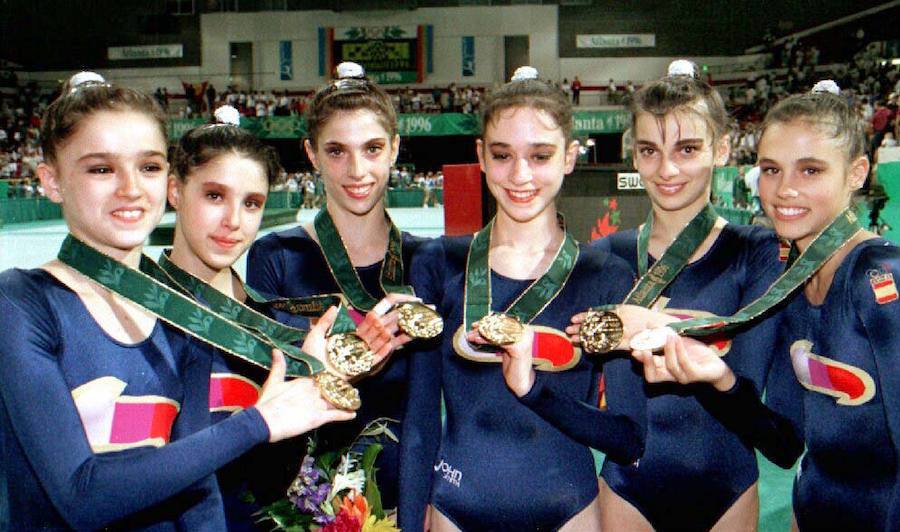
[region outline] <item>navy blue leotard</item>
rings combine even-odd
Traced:
[[[474,362],[455,354],[451,338],[462,322],[465,262],[471,237],[442,238],[423,245],[413,262],[412,279],[417,292],[426,302],[435,303],[446,324],[443,336],[432,345],[433,349],[414,352],[411,358],[410,398],[404,428],[399,524],[405,530],[421,530],[425,507],[429,502],[463,530],[550,530],[560,527],[592,501],[598,493],[593,456],[583,443],[589,442],[624,461],[634,461],[642,450],[641,414],[644,402],[640,380],[626,357],[604,365],[608,407],[604,413],[588,405],[596,404],[600,371],[598,359],[585,356],[570,370],[552,373],[539,372],[534,389],[520,401],[506,386],[499,364]],[[531,323],[563,331],[572,315],[593,306],[620,301],[633,282],[633,275],[622,261],[608,254],[584,248],[564,289]],[[504,310],[532,281],[514,280],[492,272],[492,309]],[[442,393],[446,406],[446,428],[441,430],[440,405]]]
[[[814,306],[800,294],[785,311],[782,348],[776,355],[791,359],[797,379],[804,387],[802,402],[803,435],[807,446],[794,485],[794,510],[800,530],[900,530],[900,346],[900,302],[896,285],[900,271],[900,248],[880,238],[865,241],[854,248],[839,266],[823,304]]]
[[[0,466],[8,492],[9,528],[16,530],[118,527],[132,529],[174,530],[178,529],[219,530],[226,526],[214,471],[269,438],[268,430],[258,411],[251,407],[210,428],[208,405],[210,357],[192,341],[158,322],[149,338],[132,346],[112,339],[94,320],[78,296],[44,270],[13,270],[0,273],[0,326],[5,336],[0,345],[0,436],[3,455]]]
[[[330,271],[320,248],[302,226],[285,231],[269,234],[255,242],[248,254],[248,284],[255,289],[281,297],[297,297],[340,292],[339,288]],[[350,444],[366,424],[375,419],[383,417],[401,420],[406,403],[408,362],[404,351],[398,351],[380,372],[364,379],[356,384],[363,404],[353,421],[329,425],[319,429],[319,450],[338,450]],[[397,506],[397,478],[399,467],[399,446],[389,439],[382,439],[384,447],[376,462],[378,483],[385,509]],[[380,298],[385,296],[380,284],[381,261],[356,269],[363,285],[373,297]],[[405,275],[409,276],[409,265],[412,255],[425,239],[402,233],[402,247]],[[391,424],[391,431],[402,431],[401,425]]]
[[[657,530],[709,530],[723,514],[758,478],[757,461],[751,445],[729,430],[704,407],[697,394],[706,392],[708,384],[686,385],[672,384],[646,384],[648,427],[645,454],[635,466],[606,461],[601,474],[612,490],[635,506]],[[712,314],[730,315],[762,294],[785,268],[779,260],[778,244],[773,232],[757,227],[728,225],[724,227],[712,246],[703,257],[685,267],[663,293],[660,302],[665,304],[664,311],[682,318]],[[756,395],[765,387],[775,341],[776,319],[761,320],[733,338],[724,338],[713,344],[736,374],[747,379]],[[623,258],[636,269],[637,257],[637,229],[612,235],[593,244]]]

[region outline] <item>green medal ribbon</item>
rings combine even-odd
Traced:
[[[243,304],[225,295],[176,265],[168,257],[168,251],[164,251],[160,257],[158,266],[168,274],[162,279],[147,271],[158,280],[175,288],[183,290],[197,298],[202,298],[212,310],[273,341],[282,344],[299,344],[303,342],[308,331],[288,326],[266,316]],[[317,296],[268,300],[240,280],[236,272],[232,272],[249,298],[257,304],[277,309],[293,309],[290,313],[310,317],[319,317],[331,306],[338,306],[338,314],[331,328],[332,333],[350,332],[355,330],[355,324],[347,312],[345,302],[341,296],[332,294]],[[309,309],[305,312],[296,311],[300,309]]]
[[[647,307],[649,308],[688,263],[691,257],[711,232],[718,216],[711,203],[707,203],[705,207],[688,223],[655,264],[648,271],[648,252],[649,240],[652,229],[653,215],[651,211],[638,236],[637,248],[638,270],[640,278],[627,296],[624,303]]]
[[[707,336],[715,333],[726,332],[754,319],[779,303],[807,281],[826,262],[862,229],[855,214],[848,208],[836,217],[813,241],[805,251],[796,258],[791,265],[769,288],[764,294],[732,315],[727,317],[713,316],[691,319],[673,323],[668,326],[680,334],[690,336]]]
[[[339,232],[326,208],[322,207],[313,220],[319,244],[331,272],[342,293],[354,308],[364,311],[370,311],[379,301],[365,289],[351,261]],[[413,294],[411,287],[403,285],[404,271],[402,256],[402,238],[400,230],[395,226],[385,210],[385,216],[389,225],[387,250],[381,267],[380,278],[381,287],[385,293]]]
[[[170,260],[168,249],[159,256],[158,266],[168,274],[168,279],[174,281],[175,285],[170,284],[164,279],[156,279],[174,288],[183,290],[205,303],[207,307],[218,314],[243,326],[273,341],[283,344],[300,344],[305,338],[308,331],[288,326],[277,321],[224,294],[180,267]],[[248,294],[246,285],[240,280],[236,273],[232,271],[232,276]]]
[[[545,273],[529,285],[527,289],[506,309],[505,313],[517,318],[524,324],[530,323],[559,293],[565,285],[574,268],[579,252],[578,244],[570,234],[566,232],[553,260]],[[489,254],[492,228],[494,224],[494,219],[474,236],[470,245],[466,267],[466,279],[464,300],[465,330],[470,330],[473,323],[487,315],[491,310],[491,295]]]
[[[329,307],[335,306],[339,309],[329,333],[342,333],[355,331],[356,325],[347,310],[348,303],[342,294],[324,294],[311,296],[288,298],[279,298],[268,300],[249,286],[243,285],[247,296],[257,304],[292,314],[313,318],[319,317],[327,311]]]
[[[69,234],[63,242],[57,257],[60,261],[119,295],[136,304],[163,321],[236,357],[264,368],[270,368],[271,348],[276,346],[284,351],[288,374],[292,376],[310,376],[326,369],[320,361],[293,346],[279,342],[275,345],[269,339],[252,333],[230,319],[208,309],[182,293],[157,280],[166,273],[151,259],[142,257],[141,264],[150,274],[132,268],[96,250]]]

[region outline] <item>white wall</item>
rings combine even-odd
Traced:
[[[503,81],[503,36],[529,34],[531,62],[545,77],[556,78],[559,74],[559,61],[557,51],[557,6],[511,6],[502,8],[494,7],[432,8],[415,10],[342,13],[323,11],[244,13],[221,13],[202,15],[201,22],[203,74],[219,88],[228,84],[229,58],[229,42],[254,42],[254,67],[257,86],[263,88],[312,88],[324,82],[326,78],[318,76],[318,27],[329,27],[407,25],[433,25],[434,45],[433,50],[434,72],[425,76],[425,85],[459,83],[491,84]],[[278,73],[278,45],[281,40],[291,40],[293,44],[294,81],[280,81]],[[461,36],[475,36],[476,69],[474,77],[461,78]]]
[[[112,80],[151,92],[162,85],[174,94],[183,94],[181,82],[211,81],[219,91],[229,85],[230,42],[252,42],[256,89],[311,90],[326,81],[318,72],[318,28],[326,27],[409,25],[433,25],[433,73],[426,75],[423,86],[444,85],[451,83],[490,85],[504,81],[504,61],[503,36],[528,34],[530,43],[530,61],[545,78],[560,80],[578,75],[585,85],[606,85],[611,77],[619,83],[629,80],[639,82],[660,77],[674,57],[594,58],[558,58],[558,9],[556,5],[485,7],[428,8],[413,10],[361,12],[309,11],[205,14],[201,16],[201,67],[104,69],[99,72]],[[476,71],[474,77],[463,78],[461,71],[461,36],[475,36]],[[283,40],[293,41],[294,80],[284,81],[279,80],[279,42]],[[754,56],[741,57],[691,57],[701,65],[737,64]],[[27,80],[50,81],[68,78],[72,72],[41,72],[22,75]]]

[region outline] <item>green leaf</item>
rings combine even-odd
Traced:
[[[380,443],[371,443],[365,450],[361,459],[361,463],[366,475],[365,496],[370,508],[371,513],[379,519],[384,518],[384,512],[382,504],[380,492],[377,486],[375,462],[383,447]]]

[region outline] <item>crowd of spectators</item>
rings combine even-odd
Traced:
[[[745,83],[731,86],[726,95],[726,101],[736,122],[732,135],[732,164],[752,164],[756,156],[756,146],[759,136],[759,125],[766,112],[777,102],[790,94],[809,90],[814,83],[822,79],[833,79],[841,87],[842,93],[858,111],[868,125],[870,159],[875,159],[878,147],[896,145],[900,125],[897,110],[900,87],[900,68],[882,59],[881,43],[869,43],[859,48],[848,62],[820,65],[818,49],[812,45],[807,46],[795,39],[788,39],[773,55],[773,66],[762,75],[748,78]]]
[[[770,64],[762,73],[720,89],[735,120],[732,132],[731,165],[750,165],[755,161],[760,122],[769,108],[780,99],[792,93],[808,90],[818,79],[833,78],[842,88],[842,93],[858,110],[869,126],[869,155],[874,159],[880,146],[895,146],[900,135],[900,118],[897,111],[900,88],[900,70],[897,65],[884,61],[882,43],[859,44],[849,61],[822,65],[818,48],[790,38],[778,47],[770,47]],[[41,116],[54,95],[40,90],[35,83],[27,83],[14,90],[6,88],[0,93],[0,179],[10,179],[10,195],[25,197],[41,194],[35,170],[42,157],[39,142]],[[228,88],[219,92],[211,83],[185,84],[177,99],[165,88],[156,89],[155,96],[172,116],[204,117],[224,102],[233,105],[245,116],[296,116],[303,115],[312,93],[290,93],[286,91],[241,91]],[[448,112],[479,113],[486,88],[451,84],[443,87],[389,89],[399,113],[431,113]],[[392,187],[418,186],[428,191],[439,187],[440,177],[428,173],[412,174],[398,170],[392,178]],[[315,206],[321,205],[321,188],[312,174],[297,174],[284,184],[310,193],[303,203]],[[637,86],[630,81],[623,84],[610,80],[606,90],[606,102],[612,104],[626,104]],[[576,76],[575,81],[564,80],[558,85],[578,102],[581,82]]]
[[[42,158],[42,154],[39,141],[39,130],[43,113],[49,103],[51,96],[41,93],[36,84],[31,83],[20,87],[16,90],[3,92],[0,96],[0,179],[8,180],[8,194],[17,197],[32,197],[44,194],[36,178],[36,169]]]
[[[287,191],[300,201],[293,200],[292,205],[312,209],[321,207],[325,201],[324,184],[318,172],[304,171],[289,173],[285,172],[272,188],[273,191]],[[443,175],[441,171],[414,172],[410,167],[401,166],[392,170],[388,184],[389,189],[400,190],[421,189],[424,193],[423,206],[427,207],[437,203],[436,190],[443,188]]]
[[[290,116],[303,116],[313,92],[265,91],[245,91],[230,87],[219,93],[212,83],[204,82],[197,84],[183,83],[184,92],[177,99],[178,105],[165,87],[158,87],[154,94],[161,105],[173,116],[180,118],[208,117],[211,111],[226,103],[238,109],[242,116],[251,117]],[[485,90],[481,87],[451,85],[444,87],[435,86],[429,89],[414,89],[409,87],[398,89],[388,89],[396,109],[401,113],[479,113]]]

